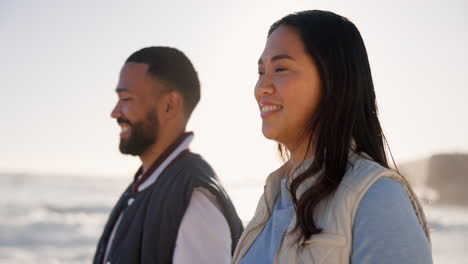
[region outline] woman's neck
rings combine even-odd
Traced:
[[[296,168],[305,160],[307,160],[314,156],[314,149],[312,143],[309,147],[308,140],[305,140],[301,143],[296,145],[296,147],[290,148],[287,149],[290,151],[290,158],[287,163],[286,166],[288,175],[291,176],[292,171]]]

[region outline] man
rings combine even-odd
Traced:
[[[212,169],[199,155],[192,153],[187,149],[194,134],[185,132],[186,125],[192,112],[200,99],[200,86],[197,74],[188,58],[177,49],[166,47],[148,47],[133,53],[126,61],[121,71],[117,89],[118,101],[110,116],[116,119],[121,128],[119,149],[122,153],[138,156],[143,163],[132,182],[112,211],[98,245],[94,260],[94,264],[113,263],[230,263],[233,251],[242,231],[242,224],[229,198]]]

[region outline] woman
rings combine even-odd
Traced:
[[[261,198],[254,217],[246,228],[238,243],[233,259],[234,263],[248,264],[275,263],[432,263],[428,229],[422,209],[406,180],[388,166],[385,150],[385,139],[378,119],[376,101],[370,68],[364,43],[355,25],[345,18],[330,12],[314,10],[288,15],[272,25],[269,31],[265,48],[258,63],[259,77],[255,90],[255,96],[261,112],[263,133],[266,138],[277,141],[281,153],[287,157],[287,163],[268,177],[264,194]]]

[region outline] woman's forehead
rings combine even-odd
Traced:
[[[266,43],[265,48],[260,58],[263,63],[280,58],[288,59],[292,58],[294,59],[298,56],[303,55],[305,50],[301,37],[298,31],[294,27],[290,26],[280,26],[272,32],[268,38]]]

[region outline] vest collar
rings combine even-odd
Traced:
[[[133,186],[132,188],[133,192],[141,192],[155,182],[159,175],[174,161],[184,153],[189,151],[189,146],[194,136],[193,132],[188,132],[183,134],[160,155],[152,164],[144,174],[141,166],[135,175]]]

